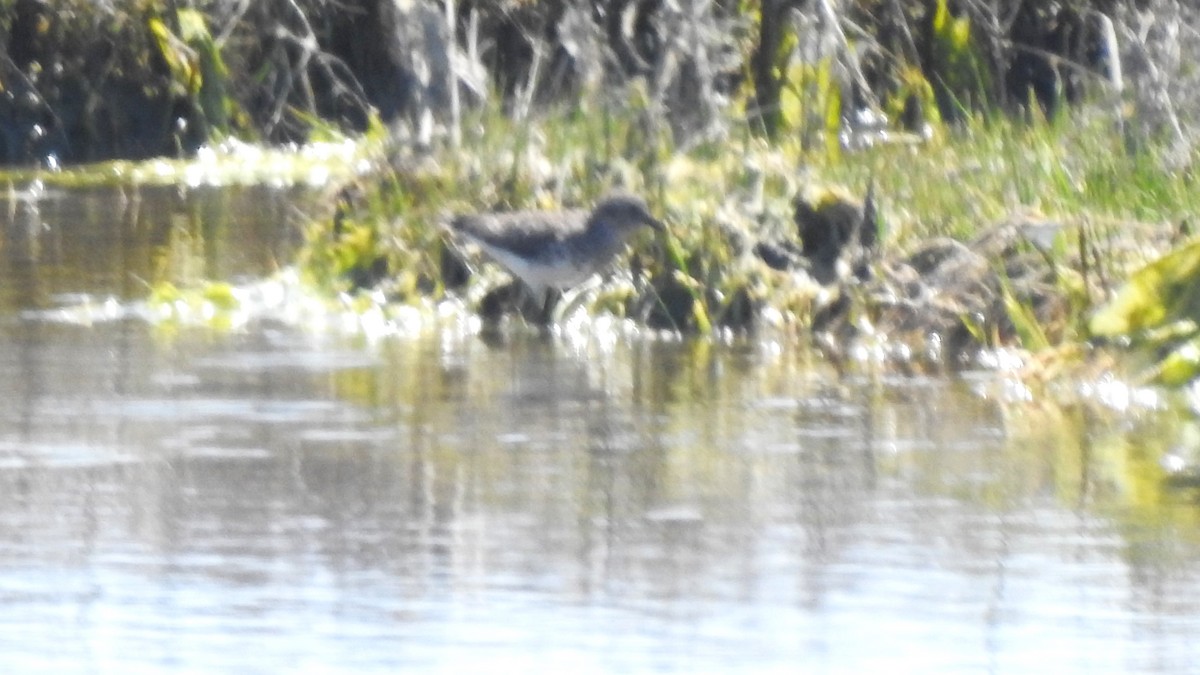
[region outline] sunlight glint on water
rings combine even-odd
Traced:
[[[98,191],[39,204],[40,234],[20,247],[11,222],[0,277],[0,382],[0,668],[5,672],[422,672],[1181,672],[1197,661],[1200,608],[1196,508],[1187,493],[1165,490],[1158,460],[1194,432],[1190,418],[1158,405],[1110,422],[1090,411],[991,399],[987,374],[958,378],[839,375],[802,351],[782,343],[666,341],[578,322],[559,335],[383,330],[371,338],[291,320],[286,312],[248,317],[224,333],[195,325],[153,326],[131,312],[162,255],[186,255],[211,279],[265,274],[295,245],[279,209],[238,206],[275,203],[257,194],[146,192],[135,215]],[[120,311],[81,321],[55,315],[66,297],[77,307],[86,299],[118,298]],[[201,212],[209,235],[172,242],[172,214]]]

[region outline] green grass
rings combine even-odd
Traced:
[[[1042,218],[1062,225],[1062,233],[1047,254],[1071,307],[1059,326],[1032,325],[1036,313],[1005,289],[1004,304],[1029,349],[1053,348],[1089,338],[1088,319],[1132,271],[1165,253],[1171,233],[1200,207],[1189,173],[1169,171],[1158,147],[1128,148],[1113,115],[1092,107],[1052,120],[975,116],[958,128],[939,128],[925,143],[883,142],[854,153],[785,136],[771,143],[732,120],[724,137],[680,151],[671,144],[669,133],[635,91],[624,104],[554,109],[523,120],[512,120],[495,107],[475,110],[464,119],[462,149],[441,146],[425,154],[399,152],[391,163],[355,180],[344,190],[336,232],[329,222],[314,223],[300,263],[308,281],[329,293],[379,284],[392,302],[415,303],[443,294],[441,225],[452,213],[490,209],[553,208],[588,205],[613,188],[642,193],[671,229],[667,238],[637,240],[634,254],[649,283],[603,289],[590,299],[592,310],[651,319],[652,324],[701,334],[738,321],[748,307],[768,309],[787,326],[807,327],[817,300],[812,288],[796,284],[794,275],[772,271],[748,251],[759,238],[796,239],[792,199],[832,187],[860,196],[874,180],[885,255],[906,252],[934,236],[967,239],[1012,218]]]

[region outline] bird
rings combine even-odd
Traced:
[[[666,232],[664,224],[652,216],[645,201],[635,195],[617,193],[600,200],[591,211],[583,210],[493,212],[459,215],[449,221],[451,233],[475,244],[490,258],[499,264],[528,288],[534,298],[547,310],[553,291],[564,291],[579,284],[606,267],[624,248],[628,238],[645,226],[657,232]]]

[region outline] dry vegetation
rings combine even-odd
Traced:
[[[672,224],[672,236],[638,248],[635,277],[610,284],[591,298],[593,309],[623,314],[654,326],[701,332],[769,323],[822,332],[834,346],[884,334],[903,337],[904,349],[946,358],[928,339],[960,356],[982,345],[1046,348],[1104,335],[1147,344],[1154,354],[1191,349],[1197,337],[1191,304],[1169,300],[1195,276],[1189,264],[1162,267],[1097,324],[1091,315],[1113,296],[1131,270],[1189,245],[1197,121],[1198,11],[1182,1],[799,0],[456,2],[153,0],[101,3],[0,0],[0,75],[0,154],[11,163],[57,164],[122,156],[183,155],[230,136],[269,144],[384,127],[387,163],[341,194],[337,221],[315,226],[304,262],[310,278],[328,290],[381,290],[394,303],[444,293],[455,262],[445,257],[436,225],[450,210],[585,205],[614,186],[637,190]],[[851,224],[830,224],[822,208],[852,213]],[[837,247],[814,244],[831,227]]]

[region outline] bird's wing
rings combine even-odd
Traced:
[[[558,212],[526,212],[492,213],[458,216],[451,221],[450,227],[454,231],[488,245],[509,250],[519,255],[530,253],[535,254],[572,235],[584,231],[587,223],[587,211],[562,211]]]

